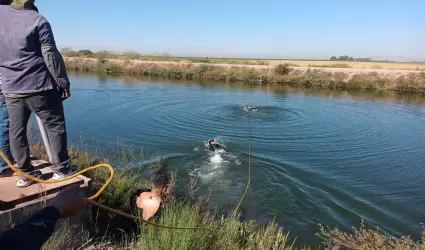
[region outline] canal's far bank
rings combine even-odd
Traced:
[[[112,75],[151,76],[157,76],[166,77],[171,79],[192,80],[204,80],[222,82],[242,82],[247,84],[264,85],[282,85],[298,87],[303,87],[333,90],[354,90],[377,91],[391,91],[406,94],[425,94],[425,71],[401,70],[367,69],[339,68],[322,68],[312,67],[297,68],[282,64],[276,66],[254,65],[214,64],[209,64],[185,62],[141,61],[135,60],[101,59],[77,57],[66,57],[65,60],[68,70],[75,72],[81,72],[104,73]]]
[[[146,82],[156,82],[161,84],[165,84],[187,86],[200,86],[204,88],[208,88],[215,89],[219,88],[258,91],[277,94],[281,93],[286,94],[295,94],[307,96],[318,96],[322,97],[351,99],[387,102],[403,102],[414,105],[421,105],[425,104],[425,94],[405,93],[400,93],[395,91],[381,90],[374,90],[376,91],[362,89],[354,90],[337,90],[309,87],[300,87],[287,85],[269,84],[265,85],[253,84],[247,84],[243,82],[229,82],[207,81],[188,80],[176,79],[170,79],[166,77],[156,76],[141,76],[125,75],[121,74],[117,75],[113,75],[104,73],[78,72],[69,72],[70,77],[94,78],[101,82],[111,80],[118,81],[126,85],[132,85],[143,84]]]

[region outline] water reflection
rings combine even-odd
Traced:
[[[210,88],[222,88],[241,89],[261,91],[279,95],[287,93],[301,94],[306,95],[327,97],[331,98],[336,97],[342,97],[348,99],[361,99],[377,101],[388,101],[405,102],[411,104],[425,104],[425,95],[400,93],[393,91],[384,91],[356,90],[349,91],[333,90],[329,90],[310,88],[293,87],[285,85],[271,84],[262,85],[242,83],[240,82],[233,83],[225,82],[197,81],[181,80],[174,80],[162,77],[146,76],[137,77],[133,76],[118,76],[102,74],[98,74],[72,73],[72,75],[81,76],[96,77],[102,85],[112,79],[119,81],[127,85],[141,84],[141,82],[152,81],[152,82],[159,81],[163,84],[168,84],[183,85],[187,87]]]

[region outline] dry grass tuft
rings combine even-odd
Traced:
[[[387,235],[382,232],[368,228],[362,222],[359,228],[354,228],[354,233],[343,232],[338,229],[332,229],[321,227],[321,230],[318,236],[326,247],[330,249],[354,249],[358,250],[381,249],[408,250],[425,250],[425,232],[422,233],[421,241],[415,242],[409,236],[395,237]]]

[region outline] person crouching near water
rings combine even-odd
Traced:
[[[213,152],[216,150],[224,149],[224,147],[216,142],[214,139],[210,139],[209,142],[209,150]]]
[[[168,187],[170,180],[170,175],[167,173],[160,173],[155,176],[151,189],[143,189],[137,190],[136,205],[138,208],[142,210],[142,215],[143,219],[147,221],[153,217],[159,217],[161,212],[161,208],[168,193]]]

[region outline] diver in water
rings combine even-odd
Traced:
[[[258,107],[257,107],[253,105],[246,105],[243,101],[242,103],[244,107],[244,109],[246,109],[248,111],[252,111],[254,112],[259,111]]]
[[[209,151],[210,149],[213,153],[216,150],[223,149],[225,148],[221,145],[217,143],[216,142],[214,139],[210,139],[209,142]]]
[[[256,106],[248,105],[246,107],[248,111],[255,111],[253,112],[258,111],[258,108]]]

